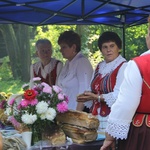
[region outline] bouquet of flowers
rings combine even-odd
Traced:
[[[63,113],[67,111],[68,111],[68,97],[63,93],[61,88],[55,85],[53,86],[52,87],[45,83],[40,81],[42,79],[40,78],[33,78],[32,83],[31,80],[29,84],[27,84],[23,85],[23,89],[24,93],[22,94],[12,95],[8,101],[6,110],[5,112],[8,116],[8,120],[17,128],[21,127],[22,125],[35,132],[39,134],[43,132],[45,128],[47,128],[56,123],[55,120],[57,113]]]

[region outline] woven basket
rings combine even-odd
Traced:
[[[5,114],[3,109],[0,109],[0,120],[3,124],[8,125],[10,124],[7,119],[8,119],[8,116]]]
[[[1,133],[0,134],[0,150],[2,150],[3,146],[3,139]]]

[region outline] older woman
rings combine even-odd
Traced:
[[[58,39],[58,44],[59,44],[61,49],[60,50],[64,58],[67,59],[67,60],[64,67],[63,67],[58,79],[57,85],[61,87],[63,90],[63,92],[67,94],[69,99],[69,103],[68,105],[69,109],[78,110],[83,110],[84,105],[81,102],[77,103],[76,99],[78,94],[83,92],[87,89],[91,79],[93,71],[92,65],[91,65],[89,60],[81,53],[81,40],[79,35],[73,31],[66,31],[62,33],[61,33]]]
[[[110,109],[113,103],[116,101],[121,83],[122,83],[124,75],[124,70],[126,66],[126,60],[120,55],[120,51],[122,47],[122,42],[120,38],[116,33],[107,31],[108,32],[104,32],[99,38],[98,41],[98,45],[101,52],[104,58],[104,61],[100,62],[97,66],[93,75],[91,82],[91,91],[86,91],[78,96],[78,102],[85,102],[86,107],[92,108],[91,109],[91,111],[93,115],[97,115],[100,121],[100,126],[98,130],[104,132],[104,131],[106,127],[107,119],[110,112]]]
[[[123,83],[122,83],[118,97],[115,103],[112,107],[112,109],[109,117],[108,124],[106,130],[106,138],[100,150],[106,150],[112,148],[112,150],[115,150],[115,139],[119,140],[118,141],[117,149],[120,150],[149,150],[150,148],[149,144],[150,134],[150,100],[149,102],[150,94],[150,67],[148,67],[150,64],[150,49],[140,56],[136,57],[129,61],[129,62],[124,73],[125,74]],[[150,48],[150,29],[149,27],[148,32],[148,33],[146,37],[146,42],[148,49]]]
[[[63,63],[61,61],[57,60],[56,59],[51,57],[52,55],[52,46],[51,42],[47,39],[39,39],[36,43],[36,53],[40,60],[41,61],[39,61],[34,64],[33,65],[34,77],[40,77],[42,82],[45,82],[50,85],[55,85],[56,83],[56,81],[58,77],[63,66]]]

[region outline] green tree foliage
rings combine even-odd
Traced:
[[[43,38],[48,38],[52,42],[53,48],[53,57],[62,60],[60,61],[65,61],[62,56],[60,52],[60,48],[57,42],[59,35],[63,32],[67,30],[73,30],[77,32],[81,36],[82,46],[82,52],[88,57],[92,64],[94,68],[103,58],[99,49],[97,45],[97,41],[100,35],[105,31],[112,31],[116,32],[120,36],[123,42],[123,32],[122,28],[118,28],[110,26],[102,25],[48,25],[35,27],[31,27],[23,25],[0,25],[0,30],[5,40],[7,47],[6,47],[8,54],[10,62],[10,66],[7,66],[6,60],[3,60],[4,64],[0,68],[0,78],[1,82],[0,87],[4,87],[3,85],[5,80],[10,79],[12,82],[8,81],[9,82],[8,87],[14,87],[12,88],[8,88],[10,92],[10,89],[15,89],[14,86],[10,86],[10,84],[13,85],[13,82],[18,85],[20,86],[19,82],[17,82],[18,78],[24,81],[28,82],[29,78],[29,72],[30,62],[34,63],[37,59],[35,52],[35,43],[38,39]],[[147,33],[147,24],[143,25],[135,26],[128,28],[127,29],[125,25],[125,56],[127,60],[129,60],[136,56],[138,56],[142,53],[146,51],[147,49],[145,41],[145,37]],[[17,79],[17,80],[15,81],[12,79]],[[6,83],[5,81],[5,86],[7,86]]]
[[[50,40],[52,44],[53,48],[53,57],[58,58],[63,61],[64,61],[64,60],[60,52],[60,49],[58,44],[57,41],[60,34],[61,33],[67,30],[75,30],[76,26],[74,25],[66,26],[68,25],[59,25],[61,26],[55,25],[47,25],[45,26],[39,26],[37,27],[35,37],[33,41],[32,39],[32,62],[33,64],[36,60],[37,62],[37,58],[35,54],[35,44],[38,39],[42,39],[46,38]]]
[[[125,46],[126,56],[127,60],[129,60],[136,56],[138,56],[142,53],[146,51],[147,51],[147,45],[146,47],[145,37],[147,33],[147,28],[148,28],[146,24],[143,25],[138,26],[134,26],[126,29],[125,34]]]
[[[29,32],[29,27],[24,25],[15,25],[9,24],[7,25],[0,25],[0,30],[2,33],[5,43],[8,56],[9,56],[10,64],[11,69],[12,73],[14,79],[22,79],[20,80],[25,81],[29,80],[29,68],[31,59],[30,56],[30,48],[29,39],[30,41]]]

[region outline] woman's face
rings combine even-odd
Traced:
[[[52,48],[50,44],[46,43],[44,44],[38,44],[37,47],[37,54],[39,58],[40,58],[42,62],[45,61],[50,61],[52,53]]]
[[[62,53],[63,57],[69,60],[70,61],[75,57],[77,53],[76,50],[76,46],[74,43],[70,48],[69,45],[65,43],[62,43],[58,45],[60,45],[60,52]]]
[[[101,51],[104,58],[107,64],[108,63],[112,61],[118,57],[120,49],[118,47],[115,42],[109,41],[111,42],[107,42],[102,44],[102,48]]]

